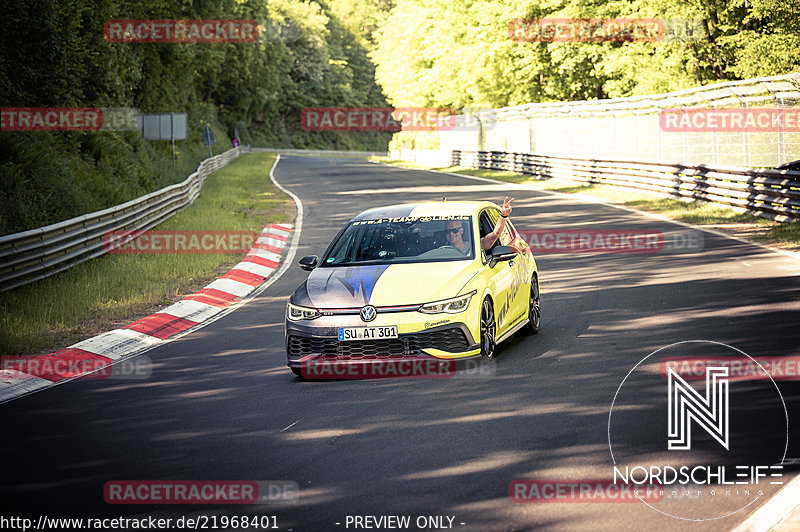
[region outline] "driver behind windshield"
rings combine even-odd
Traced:
[[[464,232],[462,223],[457,220],[447,220],[445,228],[447,241],[449,245],[454,247],[465,255],[470,254],[471,249],[469,240],[465,241],[463,237]]]

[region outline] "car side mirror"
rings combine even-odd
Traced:
[[[318,256],[314,255],[310,255],[302,258],[299,262],[300,267],[304,270],[311,271],[317,267],[318,263]]]
[[[517,254],[517,251],[511,247],[507,246],[496,246],[491,249],[489,254],[490,258],[490,267],[493,268],[496,263],[511,260],[515,258]]]

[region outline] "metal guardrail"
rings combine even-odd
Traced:
[[[332,157],[355,158],[362,158],[374,156],[387,156],[388,152],[336,150],[295,149],[269,148],[260,148],[254,147],[250,149],[254,152],[262,152],[275,153],[287,155],[301,155]]]
[[[606,160],[598,159],[580,159],[498,151],[471,151],[451,150],[451,165],[509,171],[532,175],[542,178],[562,178],[580,182],[604,184],[640,189],[667,195],[700,200],[732,206],[762,217],[783,221],[800,220],[800,172],[770,169],[758,169],[697,166],[667,163]]]
[[[226,165],[248,149],[239,147],[202,161],[194,172],[181,183],[175,184],[117,206],[32,230],[0,237],[0,291],[8,290],[63,271],[77,264],[106,253],[103,243],[103,235],[112,231],[135,231],[146,230],[158,224],[193,202],[199,194],[204,181],[210,173]]]

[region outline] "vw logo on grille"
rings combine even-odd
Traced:
[[[377,312],[374,306],[368,305],[361,309],[360,314],[362,321],[367,322],[374,320],[377,316]]]

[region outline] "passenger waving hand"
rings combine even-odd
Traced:
[[[501,215],[497,222],[493,231],[485,236],[481,238],[481,245],[484,251],[488,251],[495,243],[506,226],[506,221],[512,210],[511,202],[515,200],[506,196],[501,211]]]

